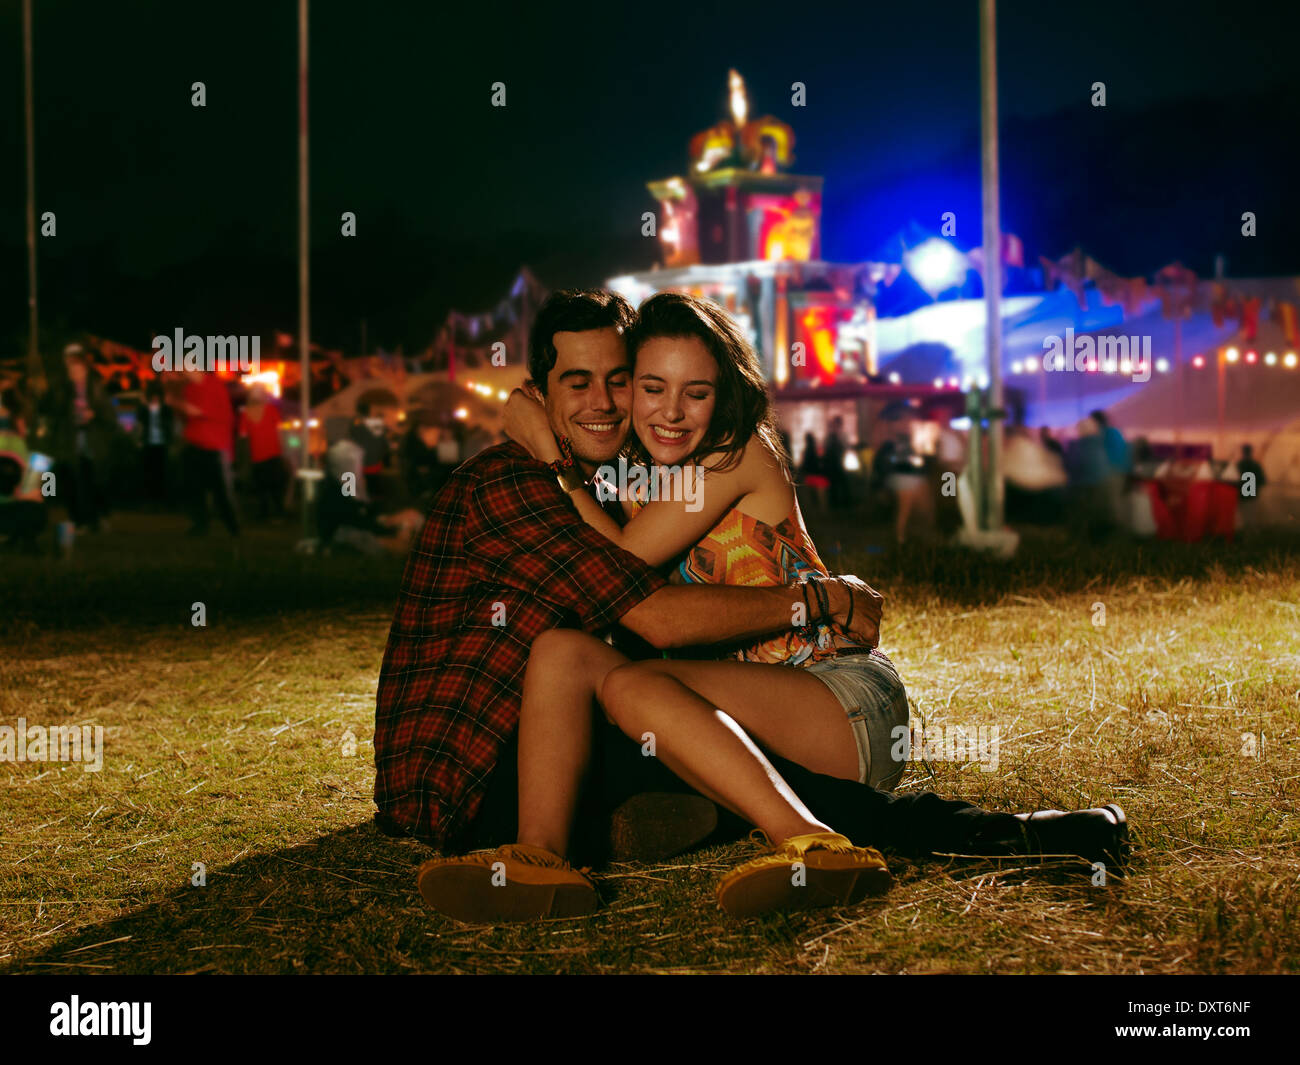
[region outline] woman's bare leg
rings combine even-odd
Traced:
[[[593,636],[578,631],[557,629],[542,633],[532,644],[525,677],[518,736],[518,842],[538,846],[562,856],[566,855],[582,781],[591,760],[596,693],[608,671],[628,662],[627,657]]]
[[[658,659],[627,664],[621,672],[634,675],[661,674],[676,678],[710,704],[731,716],[751,737],[767,749],[814,772],[856,781],[859,775],[858,753],[854,734],[845,711],[836,696],[816,676],[801,669],[784,666],[725,661],[670,660]]]
[[[764,831],[774,842],[799,835],[832,831],[808,810],[741,727],[730,716],[666,671],[638,669],[632,664],[615,669],[606,676],[598,694],[609,716],[627,735],[638,739],[647,732],[653,733],[656,756],[683,780]]]

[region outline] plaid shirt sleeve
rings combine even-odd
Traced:
[[[525,591],[559,609],[574,614],[585,631],[596,633],[612,628],[622,615],[668,582],[642,560],[607,540],[580,517],[548,468],[538,463],[504,466],[493,478],[480,482],[470,506],[470,533],[465,546],[471,572],[488,584]]]

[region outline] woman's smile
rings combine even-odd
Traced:
[[[702,342],[695,338],[659,337],[646,342],[637,353],[634,377],[633,425],[639,439],[657,465],[677,465],[698,453],[709,428],[716,402],[717,363]]]

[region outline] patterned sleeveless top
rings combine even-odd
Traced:
[[[775,527],[733,507],[708,534],[686,553],[677,567],[676,578],[684,582],[755,586],[787,586],[805,572],[829,573],[806,530],[796,498],[789,515]],[[836,656],[829,627],[820,626],[815,644],[792,630],[737,651],[734,656],[743,661],[798,666]]]

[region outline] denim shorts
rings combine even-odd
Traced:
[[[896,746],[894,730],[900,726],[905,730],[909,725],[909,708],[904,687],[892,663],[883,653],[873,649],[868,653],[844,654],[805,666],[806,671],[816,676],[828,686],[844,708],[852,727],[858,751],[859,782],[890,791],[901,777],[906,764],[905,760],[894,760],[892,753]]]

